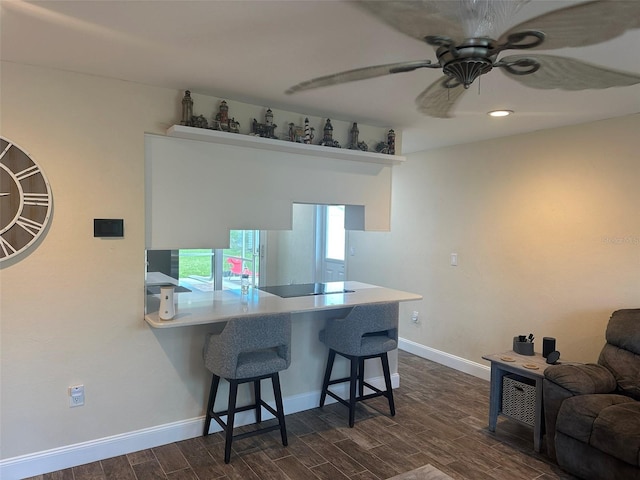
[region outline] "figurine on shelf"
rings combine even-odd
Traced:
[[[393,129],[390,129],[387,136],[387,143],[381,142],[376,146],[376,151],[379,153],[387,154],[391,155],[395,155],[395,133]]]
[[[314,137],[314,133],[315,129],[309,126],[309,122],[308,118],[305,118],[304,127],[300,126],[297,126],[293,123],[289,123],[289,127],[287,140],[291,142],[310,144]]]
[[[202,115],[197,115],[199,116],[192,116],[191,119],[191,126],[199,128],[208,128],[208,122],[206,118]]]
[[[368,147],[366,143],[358,140],[359,130],[356,122],[354,122],[350,131],[351,138],[351,142],[349,146],[349,149],[355,150],[368,151]]]
[[[324,135],[322,140],[318,145],[337,148],[341,148],[339,142],[338,142],[332,138],[333,128],[330,119],[327,119],[324,128]]]
[[[228,131],[231,133],[240,133],[239,129],[240,127],[240,123],[235,120],[235,117],[232,117],[228,122]]]
[[[211,128],[215,130],[227,131],[229,130],[228,117],[228,107],[227,102],[223,100],[219,106],[219,110],[217,114],[216,114],[212,123]]]
[[[217,114],[215,119],[221,123],[227,125],[228,125],[228,109],[227,101],[223,100],[220,105],[218,114]]]
[[[180,124],[186,126],[192,126],[193,108],[193,101],[190,94],[190,90],[186,90],[184,96],[182,100],[182,118]]]
[[[229,119],[228,112],[229,109],[226,101],[223,100],[219,107],[219,112],[215,115],[214,119],[210,128],[214,130],[218,130],[223,131],[234,133],[239,133],[239,122],[235,122],[235,118]]]
[[[314,128],[309,126],[309,119],[305,117],[304,132],[304,140],[303,140],[305,144],[311,144],[314,137],[314,133],[315,129]]]
[[[388,154],[393,155],[395,155],[395,133],[393,129],[390,129],[388,133],[387,141],[389,149]]]
[[[265,123],[263,124],[259,123],[254,117],[251,128],[251,135],[259,136],[266,138],[277,138],[275,135],[275,128],[278,126],[273,123],[273,114],[271,109],[267,109],[265,116]]]
[[[288,141],[302,143],[304,132],[303,127],[297,126],[293,123],[289,123],[288,138],[287,136]]]

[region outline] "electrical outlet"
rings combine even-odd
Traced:
[[[85,402],[85,398],[84,385],[77,385],[75,386],[70,386],[68,390],[70,399],[69,402],[69,407],[74,407],[83,406]]]
[[[417,324],[419,323],[419,312],[417,311],[413,311],[412,316],[411,314],[411,319],[412,323]]]

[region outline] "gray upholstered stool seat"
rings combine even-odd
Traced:
[[[387,353],[398,347],[398,303],[375,304],[355,306],[345,318],[328,319],[325,329],[320,332],[320,340],[330,349],[324,377],[320,401],[320,407],[324,405],[327,394],[349,408],[349,426],[353,428],[355,421],[355,410],[356,402],[384,395],[388,399],[391,416],[396,415]],[[385,382],[384,392],[364,381],[364,371],[365,359],[380,358]],[[331,380],[331,375],[336,354],[347,358],[350,362],[350,377]],[[330,390],[328,386],[349,381],[349,400],[344,399]],[[374,392],[364,396],[364,386]]]
[[[220,335],[209,334],[205,343],[204,356],[206,366],[213,374],[206,415],[203,435],[208,435],[212,418],[217,421],[225,433],[225,463],[229,463],[230,459],[232,440],[246,437],[279,429],[283,445],[287,446],[287,439],[283,405],[278,372],[288,368],[291,360],[291,322],[289,314],[275,314],[270,315],[235,318],[228,321]],[[261,428],[233,436],[235,413],[255,409],[256,423],[260,423],[262,419],[261,410],[262,406],[278,419],[278,424]],[[253,382],[255,403],[240,407],[236,406],[238,384]],[[229,381],[229,398],[227,410],[215,412],[214,407],[219,384],[221,377]],[[270,377],[273,386],[276,408],[275,410],[261,398],[260,381]],[[224,416],[228,417],[226,423],[220,418]]]

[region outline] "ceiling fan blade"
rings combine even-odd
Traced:
[[[420,61],[412,61],[367,67],[347,71],[325,76],[302,82],[289,88],[285,93],[292,94],[299,91],[360,80],[368,79],[391,74],[413,71],[419,68],[439,68],[438,64],[432,64],[430,60],[422,60]]]
[[[603,89],[613,87],[628,86],[640,83],[640,75],[628,72],[614,70],[566,57],[536,54],[528,56],[524,55],[514,55],[501,58],[501,63],[510,63],[529,58],[540,64],[539,69],[533,73],[523,75],[515,74],[504,68],[500,68],[506,75],[528,87],[540,89],[557,89],[570,90]]]
[[[423,1],[405,0],[407,1],[360,1],[352,3],[356,6],[367,11],[400,32],[423,41],[426,36],[446,36],[458,41],[464,39],[464,32],[457,18],[448,16],[438,8],[439,4],[445,7],[447,2]]]
[[[426,115],[438,118],[450,118],[454,115],[450,114],[456,102],[466,90],[462,85],[451,88],[444,87],[446,83],[452,80],[447,76],[443,76],[427,87],[415,100],[418,111]]]
[[[513,34],[528,30],[542,31],[546,36],[544,42],[536,48],[545,50],[569,47],[577,47],[597,44],[616,37],[622,34],[627,30],[640,27],[640,1],[634,0],[595,0],[549,12],[519,24],[503,34],[498,41],[499,44],[508,43],[508,37]]]
[[[475,37],[485,37],[496,38],[503,30],[506,23],[528,0],[403,0],[399,1],[362,1],[354,2],[355,5],[367,11],[397,30],[405,34],[423,41],[428,36],[447,37],[457,44],[466,38]]]

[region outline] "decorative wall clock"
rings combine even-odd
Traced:
[[[37,163],[21,148],[4,137],[0,137],[0,262],[12,258],[31,247],[45,230],[50,218],[52,206],[52,198],[49,182]]]

